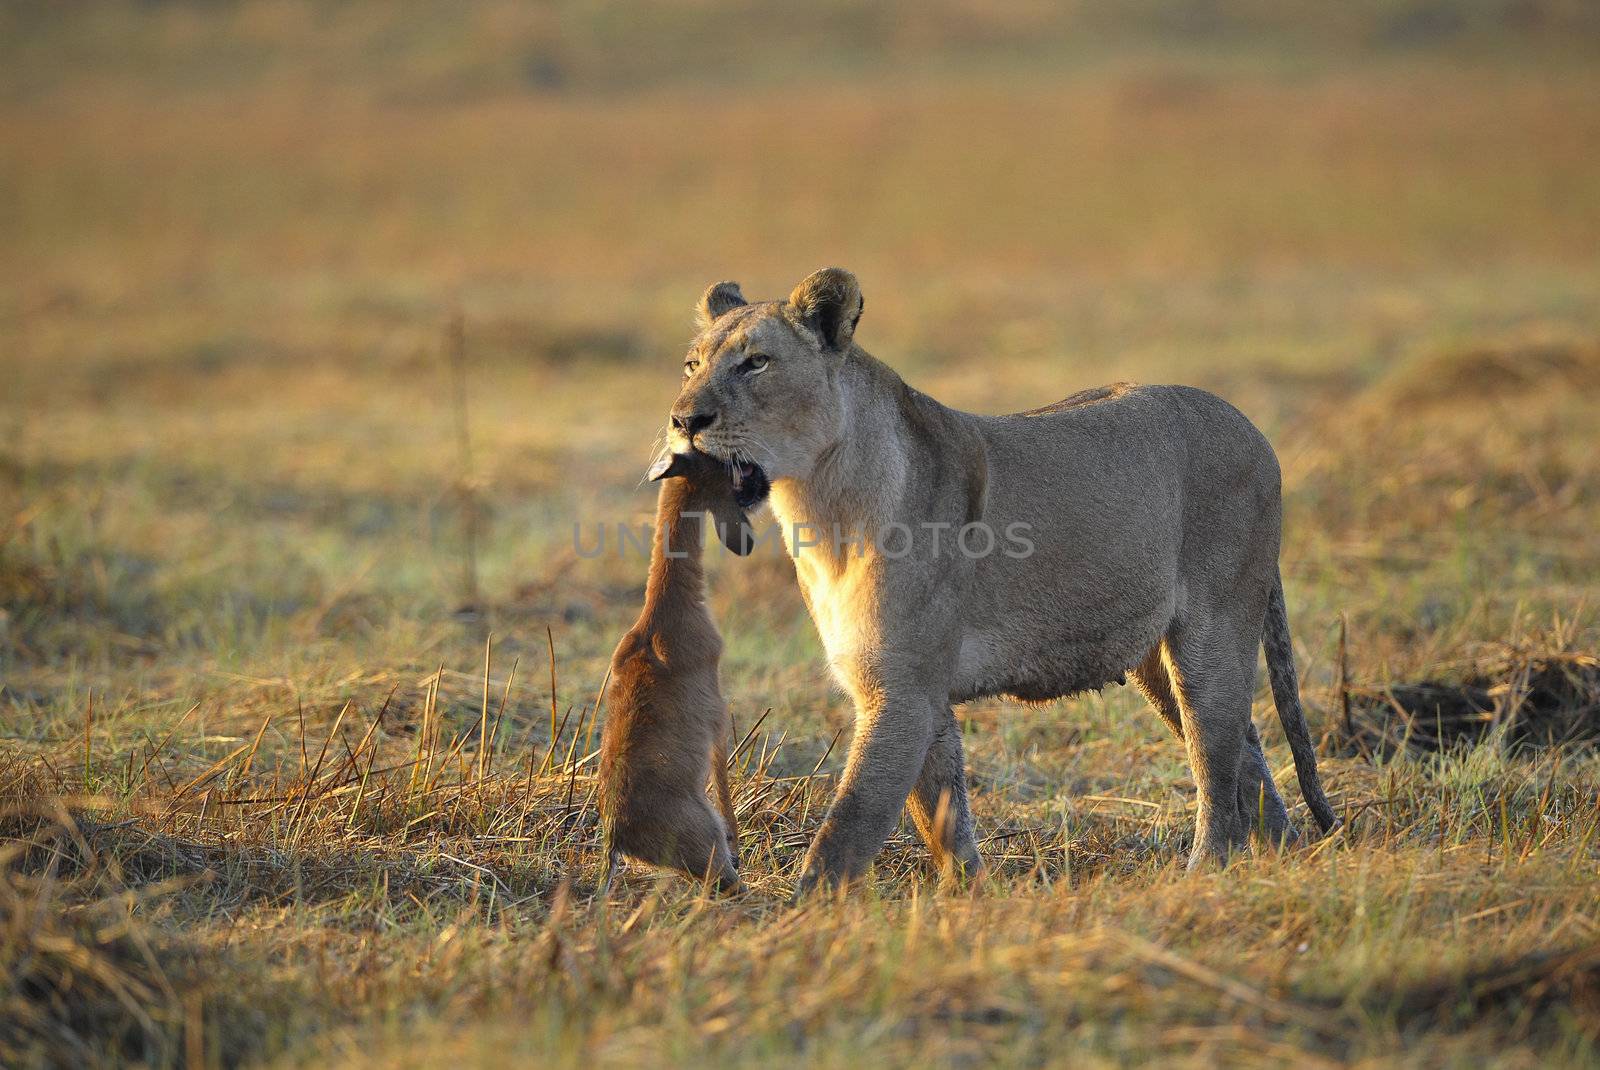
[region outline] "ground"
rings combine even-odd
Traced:
[[[1551,664],[1571,680],[1574,735],[1592,731],[1600,504],[1600,25],[1587,5],[1369,2],[1292,15],[1244,0],[1084,10],[1026,3],[787,7],[719,0],[648,14],[603,3],[381,5],[257,1],[0,7],[0,739],[0,1063],[378,1064],[911,1063],[1550,1065],[1600,1059],[1600,760],[1582,743],[1514,740],[1506,722]],[[984,701],[961,711],[988,878],[976,888],[947,887],[903,828],[864,888],[793,910],[785,902],[848,745],[849,705],[831,687],[785,559],[713,560],[710,603],[728,640],[722,675],[744,745],[734,762],[750,894],[732,901],[635,869],[599,904],[593,769],[603,668],[643,594],[639,556],[581,556],[572,529],[648,520],[654,497],[639,481],[673,395],[697,293],[720,278],[770,298],[830,262],[856,271],[868,302],[857,340],[933,396],[976,412],[1030,407],[1112,379],[1191,383],[1223,393],[1265,429],[1284,462],[1287,601],[1326,782],[1346,825],[1338,834],[1186,877],[1195,792],[1180,748],[1129,688],[1034,708]],[[1345,726],[1346,701],[1369,724],[1412,684],[1474,679],[1501,726],[1474,746],[1430,753],[1425,715],[1387,746]],[[1264,685],[1255,712],[1286,796],[1309,829]]]

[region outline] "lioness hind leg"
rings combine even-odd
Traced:
[[[1250,825],[1240,812],[1240,775],[1249,741],[1255,661],[1245,667],[1239,656],[1241,642],[1224,620],[1197,620],[1175,627],[1164,641],[1170,684],[1180,709],[1182,727],[1198,798],[1196,837],[1188,865],[1191,871],[1212,859],[1225,863],[1232,853],[1248,844]]]
[[[1151,706],[1181,741],[1184,737],[1181,710],[1174,692],[1172,683],[1163,661],[1163,645],[1158,644],[1129,675]]]
[[[918,780],[908,800],[908,808],[919,833],[941,867],[948,862],[958,876],[977,876],[983,867],[977,848],[967,790],[961,729],[951,710],[946,706],[941,717],[936,711],[935,733]]]
[[[1276,843],[1293,834],[1284,802],[1277,789],[1264,755],[1259,736],[1252,721],[1248,728],[1245,745],[1241,750],[1237,781],[1237,804],[1239,820],[1245,828],[1262,831],[1268,842]],[[1165,723],[1183,740],[1182,712],[1169,674],[1163,660],[1163,647],[1158,645],[1130,674],[1135,684]]]
[[[1238,810],[1246,828],[1259,833],[1265,842],[1274,845],[1292,841],[1294,833],[1283,798],[1279,792],[1266,759],[1257,729],[1252,721],[1248,726],[1246,744],[1241,753],[1238,777]]]

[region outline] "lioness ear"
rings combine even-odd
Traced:
[[[817,334],[825,347],[840,352],[848,351],[864,306],[858,283],[854,275],[840,268],[825,268],[815,272],[799,283],[790,296],[789,303],[803,324]]]
[[[703,330],[710,326],[713,321],[728,311],[747,304],[737,282],[723,281],[714,284],[708,288],[702,296],[696,308],[696,319],[699,327]]]

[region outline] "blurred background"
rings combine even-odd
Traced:
[[[859,341],[936,397],[981,412],[1036,405],[1112,378],[1188,382],[1223,392],[1269,432],[1286,460],[1289,591],[1317,680],[1340,613],[1353,620],[1355,656],[1383,665],[1579,603],[1595,577],[1596,393],[1600,383],[1600,7],[1588,0],[1373,0],[1335,5],[1216,0],[1117,3],[966,2],[417,3],[143,2],[0,5],[0,662],[18,718],[43,733],[91,687],[179,707],[226,679],[343,682],[473,661],[488,629],[510,650],[542,651],[549,625],[577,692],[591,692],[642,588],[643,561],[577,558],[571,524],[647,520],[654,496],[637,484],[675,388],[694,299],[711,280],[738,279],[752,298],[777,297],[822,264],[853,268],[868,299]],[[719,571],[715,604],[729,626],[736,704],[838,719],[785,561]]]

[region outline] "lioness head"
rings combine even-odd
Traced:
[[[819,456],[843,436],[845,411],[840,395],[839,376],[864,304],[854,275],[840,268],[824,268],[805,278],[785,301],[747,303],[735,282],[720,282],[707,289],[696,310],[700,331],[684,362],[684,384],[671,412],[669,445],[673,453],[698,450],[727,464],[739,504],[746,509],[766,498],[772,479],[808,477]]]

